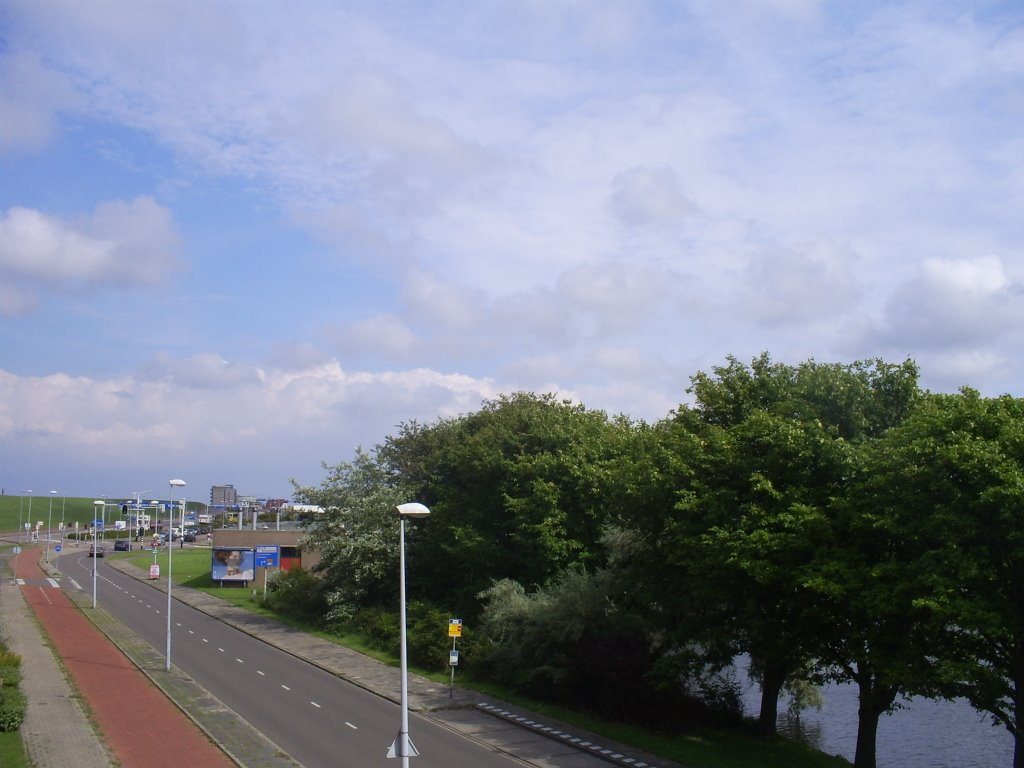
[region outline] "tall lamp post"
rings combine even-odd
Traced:
[[[165,667],[166,671],[170,671],[171,665],[171,637],[172,619],[171,615],[172,607],[172,556],[173,548],[171,540],[174,512],[174,489],[187,486],[183,479],[173,479],[169,481],[170,495],[169,520],[167,542],[168,565],[167,572],[168,579],[167,586],[167,621]]]
[[[59,492],[55,490],[50,490],[50,496],[47,529],[47,541],[45,553],[45,562],[49,563],[49,556],[52,534],[52,518],[53,496]]]
[[[93,552],[93,568],[92,572],[93,580],[93,586],[92,609],[97,608],[97,573],[98,551],[98,533],[105,528],[105,501],[101,500],[94,500],[93,534],[94,545]],[[94,515],[98,512],[100,515],[99,519]],[[100,524],[98,528],[96,524],[98,520]]]
[[[427,517],[431,511],[421,503],[413,502],[398,505],[396,509],[400,517],[400,655],[401,677],[401,723],[400,730],[388,753],[388,758],[401,757],[401,768],[409,768],[409,757],[419,755],[409,736],[407,648],[406,625],[405,553],[405,519]]]
[[[33,491],[29,488],[26,492],[29,496],[28,515],[28,520],[29,526],[31,529],[32,514],[31,516],[32,500],[32,495]]]

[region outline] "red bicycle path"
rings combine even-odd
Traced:
[[[236,764],[209,739],[207,735],[175,705],[104,635],[81,612],[59,586],[21,586],[23,597],[34,612],[77,689],[86,702],[109,750],[117,761],[126,768],[144,767],[149,768],[233,768]],[[15,577],[25,580],[46,580],[47,576],[38,565],[39,549],[25,549],[17,559]]]

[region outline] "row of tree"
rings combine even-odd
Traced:
[[[395,605],[398,503],[418,499],[433,512],[408,530],[410,583],[419,599],[481,625],[484,652],[494,673],[529,690],[555,691],[569,701],[602,702],[602,691],[635,691],[659,707],[706,674],[747,653],[763,690],[759,721],[765,732],[774,732],[780,693],[803,682],[850,681],[859,688],[860,708],[855,766],[873,768],[878,720],[905,696],[965,697],[1014,734],[1014,768],[1024,768],[1019,731],[1024,703],[1024,399],[983,397],[970,390],[944,395],[921,391],[914,363],[779,364],[764,353],[748,365],[735,360],[691,379],[691,401],[652,425],[548,397],[522,393],[487,402],[478,412],[429,424],[406,423],[374,451],[332,468],[319,488],[297,488],[297,497],[329,510],[309,527],[309,541],[322,555],[319,589],[331,620],[347,621],[366,608]]]

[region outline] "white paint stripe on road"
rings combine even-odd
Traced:
[[[52,578],[48,578],[47,580],[51,587],[56,588],[60,588],[60,584],[54,579]]]

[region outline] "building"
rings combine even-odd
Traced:
[[[320,562],[319,552],[303,549],[299,544],[306,531],[296,527],[278,529],[265,528],[261,530],[225,528],[214,529],[211,534],[212,552],[212,578],[223,585],[232,583],[245,585],[251,582],[262,585],[266,577],[276,572],[301,567],[309,571]],[[279,565],[268,568],[258,564],[267,553],[274,554]]]
[[[210,507],[217,509],[233,509],[237,507],[239,502],[237,492],[233,485],[224,485],[212,486],[210,494]]]

